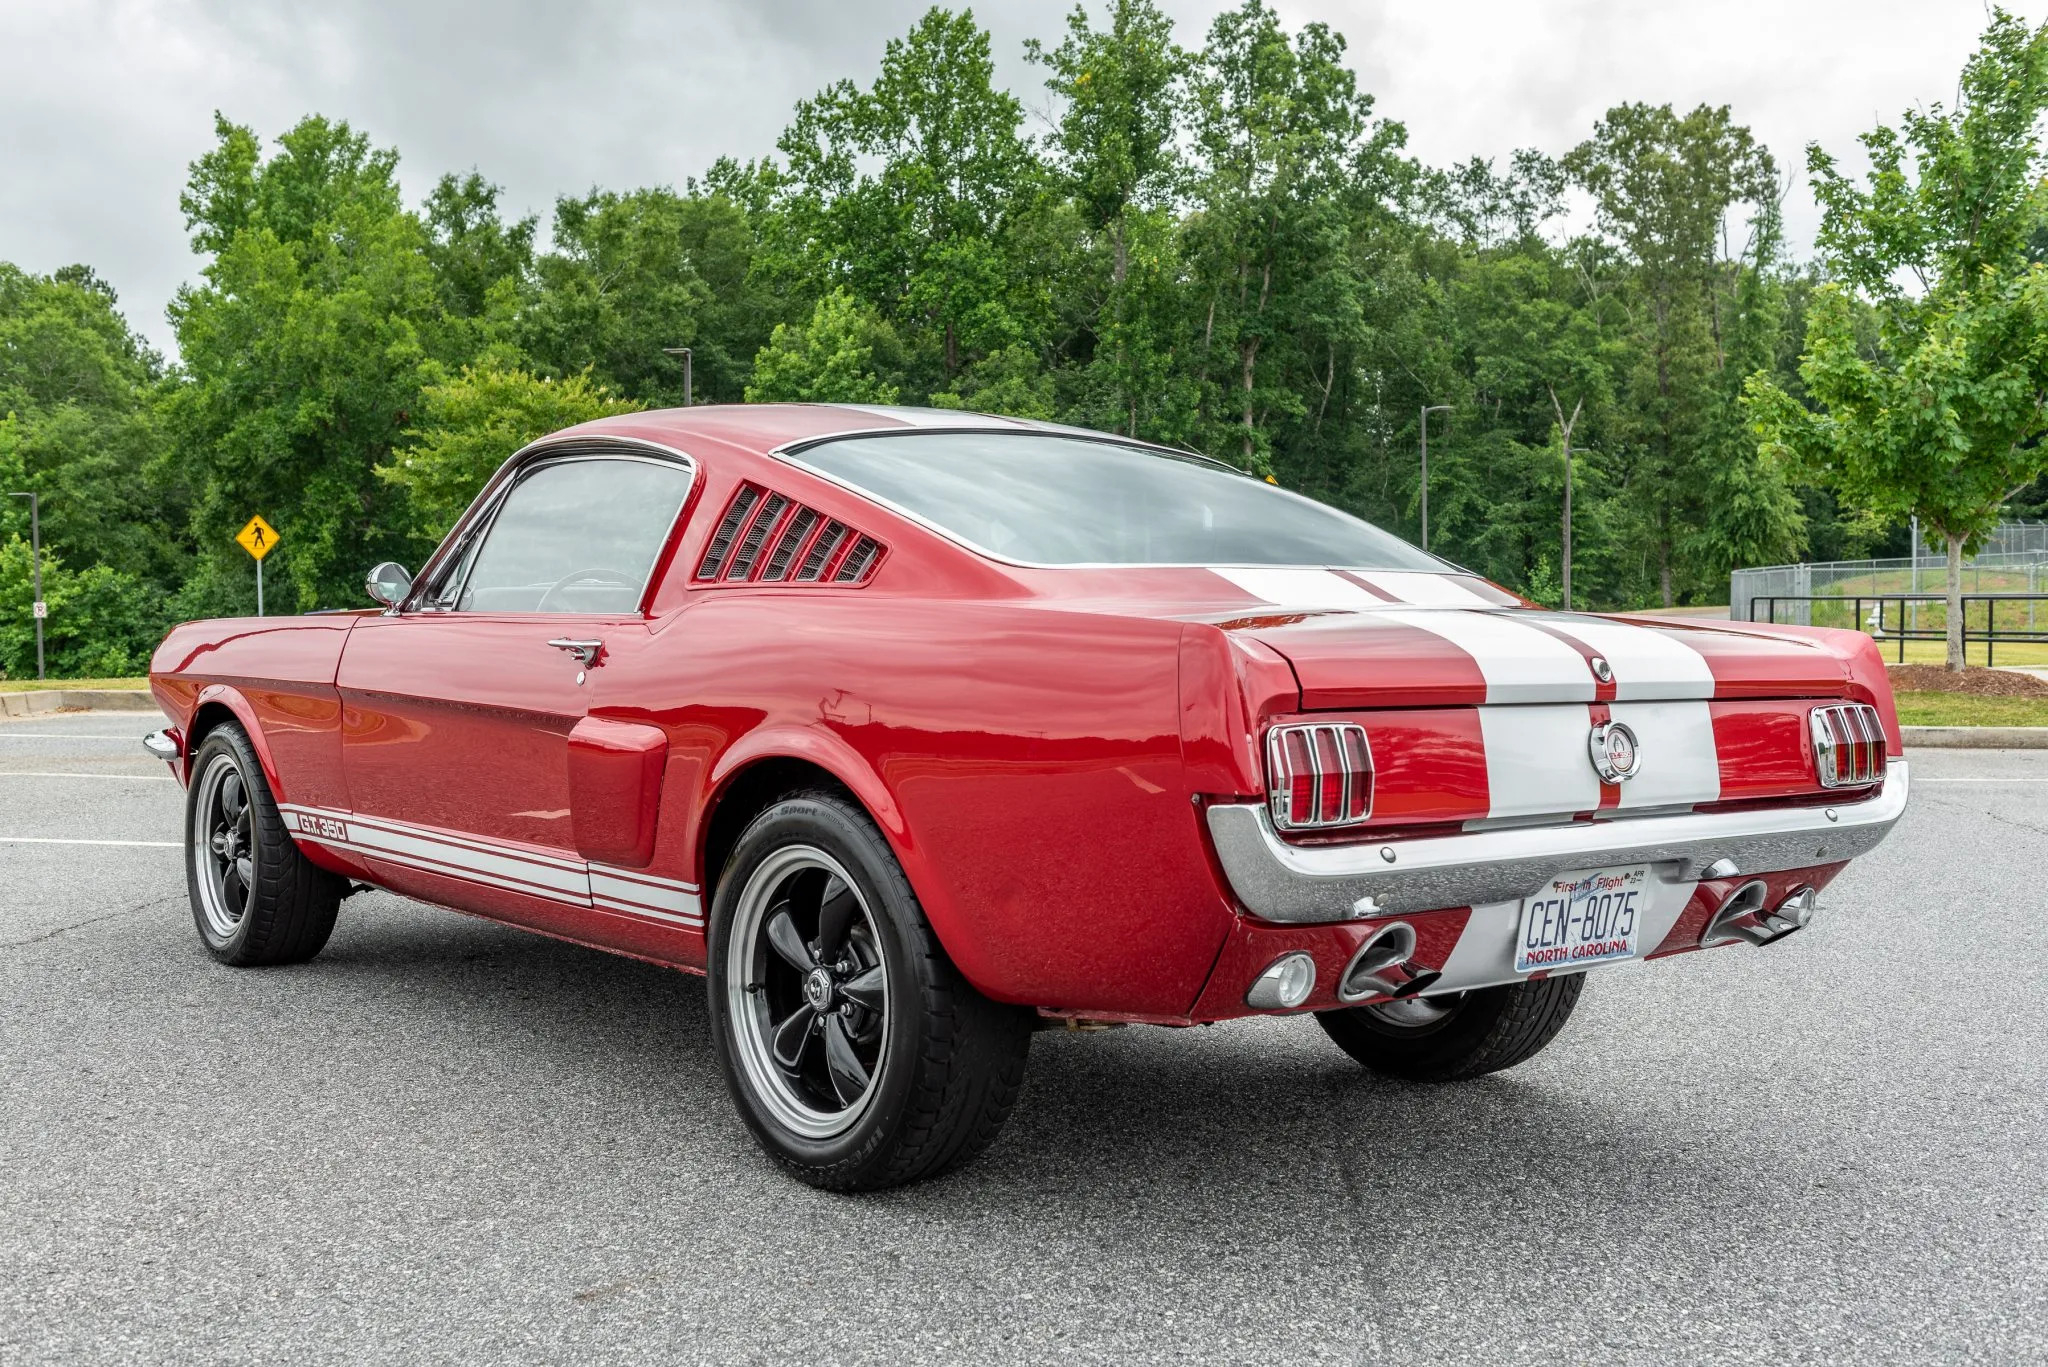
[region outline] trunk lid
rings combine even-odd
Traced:
[[[1852,684],[1848,661],[1814,640],[1752,634],[1733,627],[1648,617],[1607,617],[1523,609],[1470,610],[1451,607],[1390,606],[1356,611],[1303,611],[1244,618],[1221,624],[1279,652],[1294,667],[1306,711],[1501,704],[1784,698],[1846,697]]]

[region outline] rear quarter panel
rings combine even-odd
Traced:
[[[1214,878],[1183,770],[1177,711],[1180,624],[998,602],[921,599],[830,589],[707,595],[661,622],[637,656],[611,661],[601,690],[606,716],[655,721],[671,735],[658,865],[686,849],[708,894],[717,871],[701,868],[706,813],[722,789],[753,759],[788,754],[819,762],[861,796],[894,848],[939,938],[962,971],[981,991],[1009,1002],[1174,1015],[1192,1006],[1234,920]]]

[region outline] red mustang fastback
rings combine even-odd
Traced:
[[[148,741],[187,785],[188,891],[204,945],[229,965],[301,962],[323,947],[347,893],[364,884],[707,976],[714,1042],[740,1113],[771,1155],[807,1182],[847,1190],[938,1173],[986,1146],[1014,1101],[1034,1028],[1313,1012],[1335,1043],[1369,1069],[1409,1079],[1460,1080],[1527,1060],[1565,1024],[1592,966],[1782,938],[1808,922],[1818,890],[1890,830],[1908,798],[1895,711],[1875,645],[1861,633],[1547,612],[1352,517],[1200,457],[1079,430],[967,414],[842,406],[706,407],[605,419],[540,440],[508,460],[416,578],[387,563],[368,580],[380,611],[185,624],[155,654],[151,687],[174,724]]]

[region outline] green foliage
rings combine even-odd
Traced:
[[[1950,554],[1950,666],[1962,668],[1959,557],[2000,519],[2003,506],[2048,468],[2041,439],[2048,422],[2048,268],[2031,258],[2030,241],[2048,208],[2039,125],[2048,107],[2048,25],[2037,31],[1996,10],[1981,47],[1964,69],[1959,108],[1908,112],[1897,130],[1882,126],[1862,138],[1873,160],[1866,187],[1845,179],[1824,150],[1809,148],[1809,168],[1825,215],[1819,239],[1838,281],[1819,290],[1811,305],[1800,372],[1806,404],[1762,374],[1750,380],[1746,396],[1765,450],[1805,476],[1829,484],[1854,506],[1886,520],[1918,515],[1926,532],[1947,541]],[[1877,322],[1875,347],[1868,345],[1853,290],[1871,302]],[[1909,294],[1900,277],[1911,276],[1921,289]]]
[[[282,136],[274,157],[262,162],[253,133],[219,120],[219,146],[196,162],[184,203],[196,248],[213,254],[198,285],[183,288],[170,309],[187,374],[166,408],[174,439],[196,491],[192,522],[204,582],[239,580],[247,571],[246,556],[230,539],[251,514],[261,513],[279,530],[282,546],[267,564],[273,606],[299,610],[355,604],[364,567],[381,559],[413,559],[422,548],[400,487],[373,478],[409,426],[432,360],[456,359],[469,330],[449,327],[423,223],[400,205],[395,152],[376,149],[346,126],[312,116]]]
[[[897,402],[898,388],[881,380],[875,370],[878,356],[886,362],[898,349],[890,328],[841,288],[820,297],[806,325],[780,324],[755,360],[754,379],[744,392],[747,402],[835,402],[892,404]]]
[[[683,348],[690,348],[695,401],[924,402],[1118,431],[1215,454],[1415,538],[1422,517],[1418,412],[1430,406],[1430,547],[1533,598],[1599,608],[1719,598],[1732,565],[1889,550],[1908,514],[1959,549],[2008,509],[2048,509],[2042,405],[2048,379],[2048,206],[2037,129],[2048,86],[2043,35],[1999,13],[1951,111],[1935,106],[1866,136],[1872,175],[1852,182],[1816,147],[1808,161],[1824,211],[1824,271],[1783,261],[1775,162],[1725,106],[1619,105],[1559,160],[1534,150],[1432,170],[1407,156],[1403,126],[1379,117],[1330,27],[1284,24],[1268,0],[1240,0],[1185,49],[1157,0],[1099,0],[1024,51],[1043,79],[1043,120],[995,83],[991,39],[969,13],[930,9],[865,72],[800,103],[772,158],[718,161],[696,181],[559,198],[545,239],[480,172],[441,176],[419,206],[402,201],[395,152],[316,115],[266,144],[223,117],[181,196],[200,272],[171,308],[181,357],[169,370],[126,327],[112,290],[83,265],[38,277],[0,263],[0,485],[41,493],[62,669],[137,667],[162,617],[253,611],[253,567],[230,536],[255,511],[285,534],[266,571],[273,611],[357,604],[361,571],[383,557],[415,563],[506,456],[537,435],[609,413],[684,402]],[[1,575],[0,656],[18,673],[26,593]],[[26,504],[0,499],[0,538],[27,533]],[[1570,192],[1591,203],[1593,231],[1561,228]],[[1563,565],[1568,424],[1573,556]],[[0,540],[0,572],[27,564]]]
[[[495,357],[480,368],[465,366],[459,375],[428,385],[421,393],[419,425],[403,434],[409,443],[375,471],[379,477],[406,490],[422,541],[439,541],[494,472],[511,455],[535,439],[569,426],[644,407],[638,401],[623,399],[594,381],[589,370],[558,381],[507,365]]]
[[[132,676],[145,672],[154,647],[171,622],[162,593],[150,585],[104,563],[73,572],[45,548],[41,571],[43,595],[49,609],[45,627],[45,670],[51,678]],[[36,657],[31,546],[25,538],[12,536],[0,544],[0,672],[10,678],[35,678]]]
[[[136,338],[117,311],[114,291],[85,267],[69,267],[45,279],[0,262],[0,493],[31,490],[41,495],[41,530],[46,548],[78,563],[102,562],[147,580],[173,584],[185,571],[185,545],[174,530],[185,498],[172,473],[158,458],[164,441],[154,405],[162,373],[159,359]],[[0,530],[27,536],[31,527],[27,500],[0,500]]]
[[[905,38],[887,43],[878,79],[866,91],[842,80],[802,104],[778,144],[788,162],[776,203],[778,218],[768,271],[818,296],[843,287],[922,343],[910,359],[924,391],[939,389],[967,363],[1032,335],[1043,315],[1040,288],[1011,250],[1019,221],[1037,195],[1037,166],[1019,132],[1023,110],[1016,98],[995,88],[988,36],[971,17],[934,7]]]

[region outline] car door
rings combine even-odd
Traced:
[[[356,624],[337,674],[343,707],[342,763],[351,804],[350,835],[385,885],[421,897],[557,929],[576,923],[564,909],[589,906],[588,866],[576,847],[569,742],[613,653],[632,654],[633,639],[648,630],[641,610],[650,579],[672,535],[694,474],[688,463],[633,454],[580,452],[530,461],[466,527],[401,609]]]

